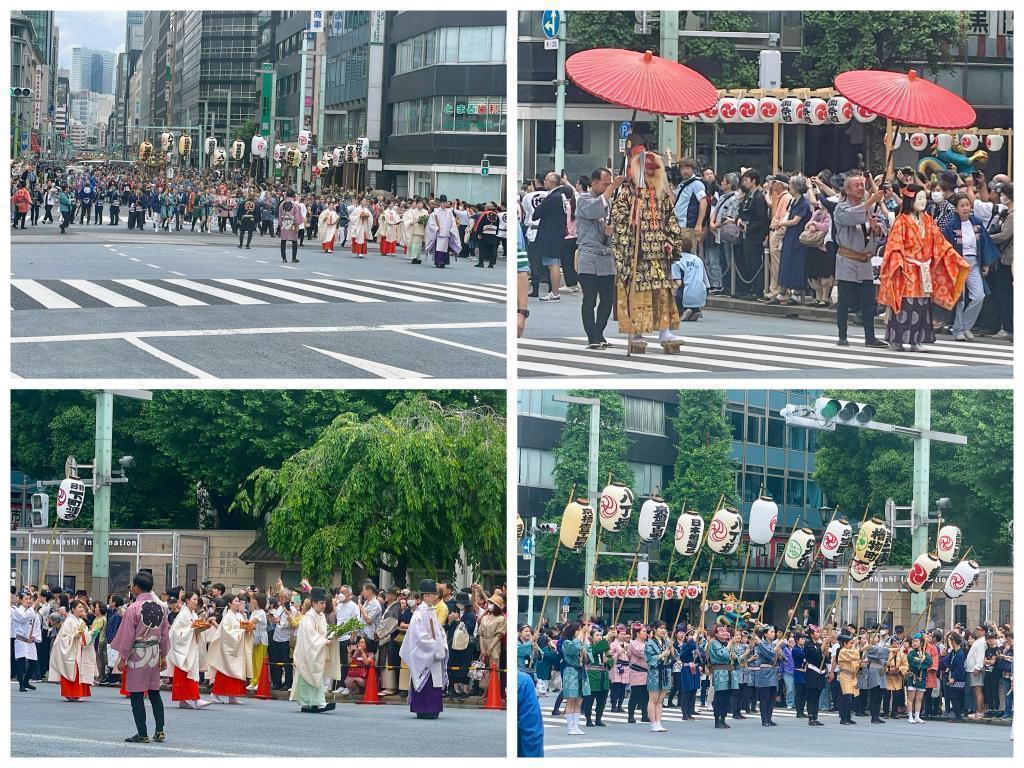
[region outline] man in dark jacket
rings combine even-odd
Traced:
[[[534,246],[540,254],[542,266],[549,269],[551,290],[547,297],[541,297],[541,301],[560,301],[559,290],[561,280],[562,254],[566,247],[565,243],[567,227],[566,210],[566,201],[569,195],[574,195],[573,190],[556,173],[552,172],[546,175],[543,182],[544,187],[549,193],[534,211],[532,220],[538,222]]]
[[[764,241],[768,233],[769,219],[768,206],[760,186],[760,174],[754,169],[749,169],[742,174],[740,184],[745,193],[737,214],[738,221],[744,233],[736,262],[737,274],[737,297],[751,298],[762,294],[762,281],[757,279],[759,268],[763,261]]]

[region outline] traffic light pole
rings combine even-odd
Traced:
[[[537,521],[536,517],[532,517],[530,525],[530,535],[533,539],[534,543],[534,550],[530,556],[528,591],[527,616],[527,624],[532,627],[533,625],[533,612],[535,585],[536,557],[537,557],[536,549]]]
[[[912,561],[916,561],[917,557],[928,551],[928,510],[930,483],[930,433],[931,392],[927,389],[917,389],[915,393],[915,428],[921,431],[921,435],[914,439],[912,518]],[[927,591],[918,593],[911,593],[911,614],[921,614],[926,609]]]
[[[109,544],[111,487],[108,481],[111,474],[112,450],[113,392],[101,391],[96,393],[96,420],[95,455],[93,471],[94,491],[92,576],[93,580],[93,594],[105,599],[108,593],[109,575]]]
[[[566,59],[566,36],[567,14],[563,10],[561,22],[557,32],[558,45],[557,54],[556,88],[555,140],[554,145],[554,172],[560,176],[564,170],[565,160],[565,143],[564,139],[565,125],[565,111],[566,81],[565,65]]]
[[[675,63],[679,60],[679,11],[661,10],[660,15],[660,56]],[[678,157],[677,132],[678,117],[661,117],[659,121],[659,145],[662,151],[670,150],[674,156]]]

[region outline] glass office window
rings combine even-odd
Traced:
[[[784,503],[785,497],[785,492],[784,477],[780,475],[769,473],[765,479],[765,486],[767,491],[777,503]]]
[[[744,416],[741,410],[726,409],[726,417],[730,425],[733,441],[744,441]]]
[[[533,487],[554,488],[553,470],[554,466],[554,455],[549,451],[527,448],[519,448],[519,484]]]
[[[629,465],[634,474],[634,479],[633,490],[638,494],[648,495],[654,493],[655,490],[663,491],[662,479],[663,469],[661,465],[646,464],[629,462]]]
[[[565,419],[568,403],[554,400],[553,397],[560,392],[546,390],[520,390],[518,397],[518,407],[519,413],[537,416],[544,416],[561,420]]]
[[[498,64],[505,62],[505,28],[501,26],[482,26],[478,27],[455,27],[428,31],[395,44],[395,74],[401,74],[425,67],[441,64],[491,63]]]
[[[660,401],[630,397],[624,397],[623,402],[625,414],[624,422],[626,430],[645,434],[660,435],[665,435],[665,416],[664,403]]]
[[[790,476],[786,482],[786,504],[790,506],[799,507],[803,507],[805,498],[804,488],[805,482],[803,476]]]
[[[748,443],[763,444],[762,431],[762,420],[759,416],[748,415],[746,419],[747,427],[747,432],[746,439]]]
[[[786,429],[784,420],[780,418],[769,417],[767,420],[767,430],[766,443],[768,446],[782,448],[785,444],[785,431]]]

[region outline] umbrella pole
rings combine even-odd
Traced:
[[[891,180],[893,176],[894,148],[895,133],[894,129],[899,127],[894,125],[892,118],[887,118],[886,127],[886,138],[885,145],[886,149],[884,175],[885,180]]]
[[[778,122],[772,124],[773,126],[772,151],[772,173],[776,175],[779,171],[780,130],[782,128]]]

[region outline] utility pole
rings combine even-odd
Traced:
[[[306,84],[308,40],[311,33],[307,29],[303,31],[300,67],[299,121],[298,132],[305,130],[305,106]],[[303,166],[300,160],[297,170],[296,195],[301,196],[302,184]]]
[[[913,474],[913,490],[911,515],[912,549],[912,561],[928,550],[928,512],[930,477],[930,420],[931,392],[927,389],[916,389],[915,394],[915,416],[914,425],[921,433],[914,441]],[[925,610],[927,596],[925,592],[911,593],[911,614],[919,614]]]
[[[535,582],[536,561],[537,557],[536,547],[537,525],[537,521],[536,517],[532,517],[530,521],[530,526],[528,535],[532,537],[534,542],[534,550],[530,556],[527,611],[527,624],[532,627],[534,625],[533,621]]]
[[[92,563],[93,593],[104,597],[108,592],[109,570],[109,547],[111,487],[108,482],[111,473],[112,447],[113,392],[101,391],[96,393],[96,412],[95,455],[93,466],[94,508],[93,531],[93,558]]]
[[[676,63],[679,59],[679,11],[661,10],[660,15],[660,51],[663,58]],[[673,157],[678,157],[676,124],[679,118],[666,116],[659,119],[659,145],[663,151],[671,150]]]
[[[554,155],[555,173],[561,175],[565,165],[565,94],[566,75],[565,71],[566,53],[566,36],[567,14],[562,12],[557,34],[558,45],[557,52],[556,91],[556,111]]]

